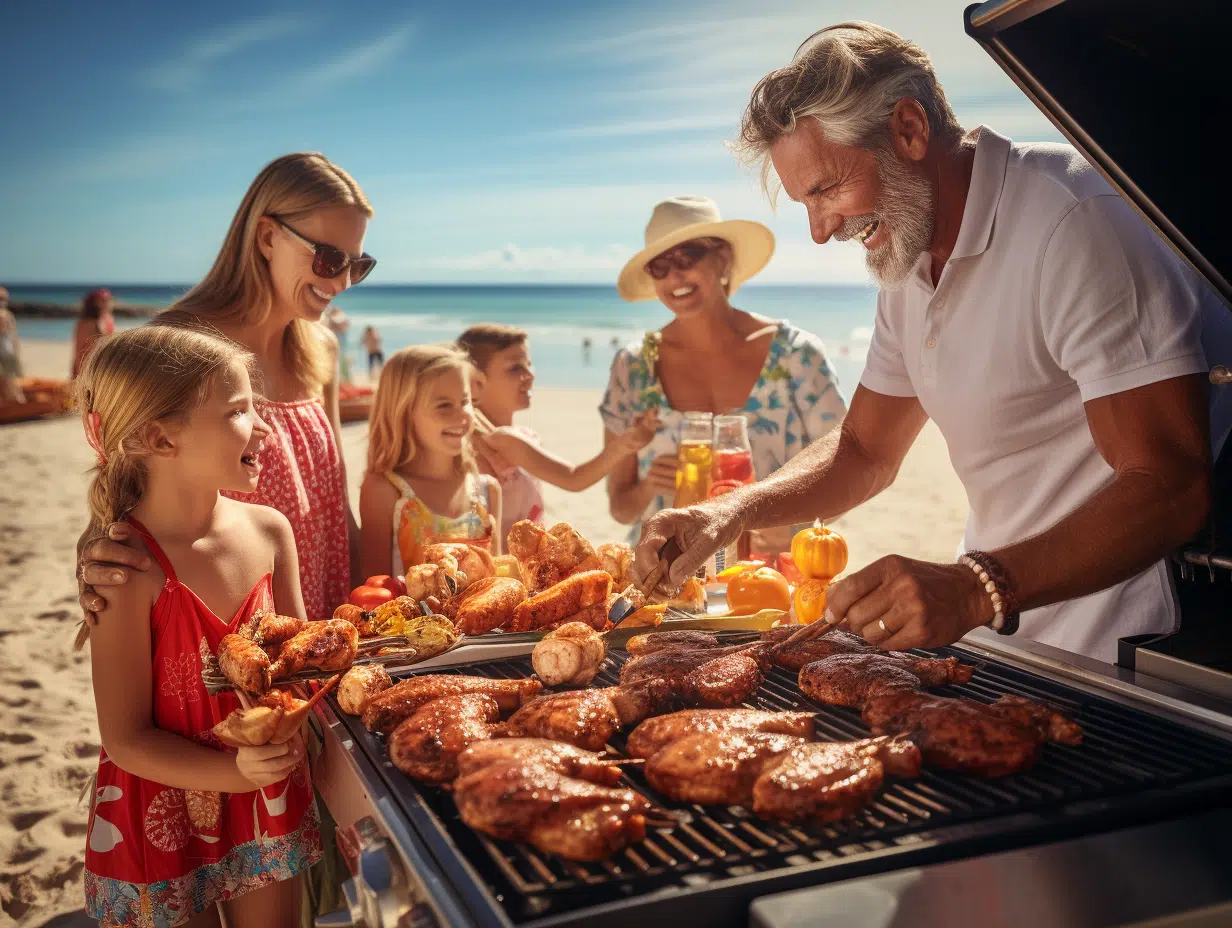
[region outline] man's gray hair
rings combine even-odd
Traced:
[[[789,65],[771,72],[758,82],[742,119],[740,135],[732,148],[747,164],[760,164],[763,189],[772,196],[773,169],[768,152],[777,141],[794,131],[802,118],[818,119],[827,138],[839,144],[870,149],[884,148],[890,141],[890,117],[899,99],[916,99],[927,116],[932,140],[945,143],[958,140],[964,132],[946,99],[927,54],[918,45],[882,27],[857,20],[828,27],[812,35],[798,49]]]

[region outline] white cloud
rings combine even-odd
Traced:
[[[357,46],[317,67],[306,70],[295,77],[292,83],[294,87],[301,89],[312,89],[339,83],[375,71],[401,51],[413,33],[413,23],[404,23],[384,36]]]
[[[147,72],[146,77],[154,87],[168,93],[183,93],[194,89],[201,81],[210,67],[248,48],[292,34],[303,29],[306,21],[304,17],[290,14],[277,14],[237,23],[201,39],[169,60]]]

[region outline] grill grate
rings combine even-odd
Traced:
[[[528,846],[488,839],[463,825],[447,792],[413,784],[389,764],[381,741],[351,720],[347,725],[378,767],[396,796],[419,795],[469,862],[477,868],[515,922],[651,892],[664,886],[700,886],[716,880],[819,864],[841,864],[884,851],[932,847],[969,837],[999,836],[1045,825],[1041,817],[1063,815],[1068,823],[1107,811],[1111,803],[1123,814],[1128,802],[1207,781],[1211,790],[1228,789],[1232,767],[1232,743],[1099,697],[1091,696],[994,661],[981,661],[970,683],[938,689],[936,693],[990,702],[1007,693],[1054,703],[1084,727],[1084,744],[1074,747],[1048,743],[1035,767],[1023,774],[991,780],[926,767],[916,780],[889,780],[879,797],[853,818],[822,826],[801,826],[763,821],[740,807],[683,806],[663,799],[647,785],[637,767],[627,768],[625,781],[663,808],[686,811],[685,821],[668,829],[648,829],[647,839],[602,863],[572,863],[539,853]],[[819,739],[848,740],[870,736],[857,710],[813,704],[798,692],[794,674],[775,668],[747,706],[771,710],[816,710]],[[476,663],[460,669],[471,675],[510,678],[530,675],[529,657]],[[614,652],[592,685],[615,685],[625,654]],[[921,653],[972,659],[966,652],[945,648]],[[611,742],[623,754],[623,735]]]

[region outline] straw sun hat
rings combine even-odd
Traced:
[[[656,256],[684,242],[707,237],[721,238],[730,244],[734,256],[730,276],[729,294],[734,294],[740,285],[762,270],[773,255],[775,244],[773,233],[761,223],[745,220],[722,220],[717,206],[709,197],[685,195],[670,198],[655,206],[645,232],[645,248],[630,259],[619,274],[617,285],[619,294],[627,301],[644,301],[656,298],[653,279],[645,269],[645,265]]]

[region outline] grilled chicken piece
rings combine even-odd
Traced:
[[[811,698],[832,705],[862,707],[869,698],[901,690],[914,690],[924,686],[940,686],[969,680],[973,669],[954,658],[925,658],[899,652],[838,653],[806,665],[799,672],[799,685],[802,692]]]
[[[575,574],[549,588],[530,597],[516,606],[510,630],[516,632],[538,629],[569,618],[587,607],[605,603],[612,589],[612,579],[606,572],[593,570]]]
[[[527,590],[521,582],[513,578],[491,576],[472,582],[464,590],[446,603],[446,615],[454,620],[456,629],[465,634],[483,634],[511,623],[517,606],[527,598]]]
[[[631,757],[649,758],[672,742],[690,735],[726,731],[774,733],[794,736],[811,742],[815,736],[815,714],[810,712],[776,712],[748,709],[694,709],[646,719],[632,731],[627,739],[626,750]]]
[[[1081,727],[1044,705],[1017,697],[1002,697],[990,706],[970,699],[939,698],[904,690],[872,697],[864,704],[863,719],[877,734],[910,733],[920,746],[925,762],[942,768],[991,777],[1010,775],[1030,768],[1035,763],[1045,740],[1056,740],[1068,744],[1080,743]]]
[[[426,546],[422,552],[422,561],[426,564],[432,564],[440,567],[463,586],[468,586],[477,581],[494,576],[496,572],[493,558],[489,551],[476,545],[461,543],[438,543]],[[459,571],[465,575],[465,583],[460,583],[461,579],[457,575]],[[435,592],[440,596],[441,590]]]
[[[529,520],[521,520],[512,526],[508,536],[509,553],[518,560],[524,580],[532,593],[539,593],[559,583],[575,573],[600,569],[600,561],[591,545],[571,526],[560,522],[547,531]]]
[[[764,677],[758,660],[751,653],[733,653],[705,662],[684,677],[679,686],[677,694],[688,705],[717,708],[736,707],[749,699],[762,683]]]
[[[392,686],[392,680],[384,667],[378,664],[363,664],[351,668],[344,674],[338,687],[337,700],[341,709],[348,714],[359,715],[363,712],[369,700]]]
[[[915,778],[920,773],[921,757],[918,747],[906,738],[876,738],[853,742],[801,743],[776,760],[755,782],[752,789],[752,808],[757,815],[769,819],[823,823],[836,821],[855,813],[869,802],[882,786],[886,774]]]
[[[217,651],[217,658],[221,672],[234,686],[252,693],[263,693],[269,688],[271,681],[271,662],[269,657],[256,642],[237,634],[228,634],[220,640]]]
[[[332,618],[324,621],[307,623],[306,628],[284,643],[281,647],[278,658],[270,667],[271,677],[276,678],[290,675],[305,669],[313,669],[325,671],[344,671],[350,667],[358,651],[358,629],[348,621]]]
[[[361,638],[374,636],[376,631],[372,622],[371,613],[366,612],[360,607],[350,603],[343,603],[336,608],[332,617],[336,619],[347,621],[356,626],[357,631]]]
[[[601,860],[644,838],[645,813],[651,807],[647,800],[634,791],[611,788],[531,764],[516,763],[504,764],[492,763],[454,782],[454,798],[464,824],[495,838],[528,843],[542,851],[571,860]]]
[[[756,643],[695,650],[672,648],[662,649],[632,657],[621,667],[620,676],[622,684],[657,678],[677,680],[708,662],[732,654],[748,654],[756,659],[764,653],[764,645]],[[660,633],[665,634],[684,634],[680,633]],[[655,637],[649,635],[640,637]]]
[[[634,636],[627,641],[625,649],[630,655],[640,657],[661,651],[674,650],[692,651],[718,648],[720,644],[716,636],[708,632],[699,631],[682,630],[651,633]]]
[[[309,623],[295,617],[270,614],[261,618],[256,630],[256,640],[268,651],[272,651],[274,657],[282,644],[306,629]]]
[[[622,589],[633,582],[630,572],[634,557],[633,549],[627,544],[610,542],[598,545],[595,550],[595,554],[599,562],[599,568],[605,571],[611,575],[616,588]]]
[[[606,656],[606,644],[603,636],[586,623],[570,622],[551,632],[535,645],[532,654],[532,664],[536,673],[547,687],[565,686],[580,687],[590,684],[596,675]]]
[[[622,774],[619,760],[605,758],[599,754],[581,749],[566,743],[536,738],[497,738],[473,743],[457,757],[458,774],[463,776],[494,763],[537,762],[567,776],[575,777],[610,786],[618,782]]]
[[[510,712],[537,696],[542,690],[542,682],[532,679],[493,679],[460,675],[437,675],[433,674],[407,679],[372,697],[363,711],[362,722],[368,730],[388,734],[399,724],[410,717],[422,706],[441,697],[464,693],[482,693],[495,699],[502,713]]]
[[[465,693],[438,698],[426,704],[395,728],[388,738],[389,757],[395,767],[413,779],[429,783],[444,783],[452,780],[458,775],[457,756],[474,742],[491,738],[500,725],[500,707],[491,696],[477,693]]]
[[[575,691],[542,696],[527,703],[510,717],[504,730],[512,737],[534,737],[563,742],[588,750],[600,751],[617,731],[637,723],[666,705],[668,694],[666,685],[659,679],[600,689]]]
[[[837,629],[832,629],[818,637],[790,642],[785,641],[799,631],[799,626],[782,626],[763,633],[762,640],[770,644],[769,653],[771,660],[777,665],[788,670],[797,671],[807,664],[841,653],[880,653],[877,648],[859,636]]]
[[[527,841],[542,850],[573,860],[599,860],[616,852],[644,835],[644,819],[640,813],[650,807],[644,798],[630,791],[586,788],[590,786],[612,787],[620,778],[619,762],[565,744],[539,739],[511,738],[475,743],[459,757],[460,778],[455,785],[455,795],[465,823],[500,838]]]
[[[277,689],[268,690],[253,707],[235,709],[211,730],[224,744],[234,747],[284,743],[294,735],[315,704],[335,687],[340,678],[336,675],[319,688],[309,700],[299,699],[288,691]]]
[[[768,766],[793,748],[806,743],[803,739],[786,734],[731,731],[719,731],[690,735],[672,742],[649,758],[643,768],[646,780],[657,790],[675,801],[714,805],[751,805],[754,782]]]
[[[764,647],[760,642],[747,645],[697,650],[663,649],[629,659],[621,669],[621,682],[626,683],[659,679],[667,682],[675,694],[686,704],[713,707],[735,707],[748,699],[761,683],[764,664]]]

